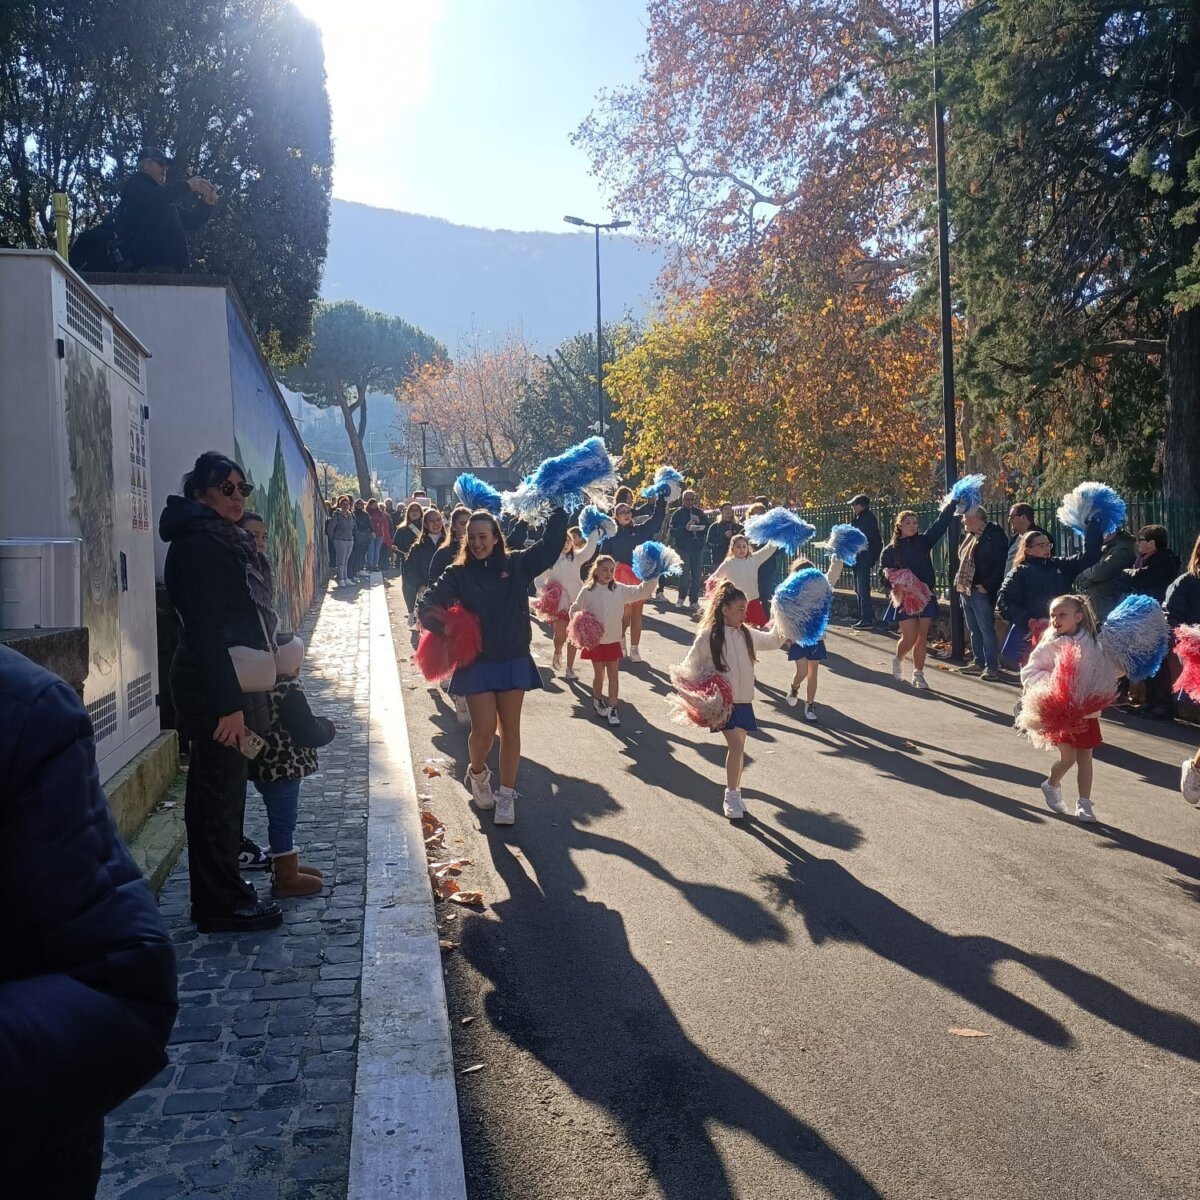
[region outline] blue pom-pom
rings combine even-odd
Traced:
[[[660,466],[656,472],[652,482],[641,490],[642,497],[660,497],[673,501],[681,494],[684,484],[684,478],[678,471],[669,466]]]
[[[1123,526],[1126,518],[1126,504],[1116,491],[1106,485],[1092,481],[1082,483],[1065,495],[1057,513],[1058,522],[1083,537],[1087,523],[1094,518],[1099,518],[1103,534],[1107,536]]]
[[[598,437],[593,437],[552,458],[547,459],[513,491],[504,493],[502,499],[505,509],[522,518],[537,520],[556,504],[571,509],[593,493],[601,494],[615,489],[617,483],[615,466],[602,440]]]
[[[953,500],[956,504],[956,511],[960,516],[980,505],[983,485],[986,481],[986,476],[982,474],[971,474],[959,478],[951,487],[941,503],[943,508]]]
[[[593,532],[599,530],[604,538],[612,535],[616,530],[616,522],[601,509],[593,505],[588,505],[582,510],[579,521],[579,525],[581,532],[585,538],[589,538]]]
[[[659,542],[651,540],[641,544],[634,549],[632,556],[632,569],[635,575],[643,581],[680,574],[682,570],[682,559],[678,553]]]
[[[498,516],[501,511],[502,499],[499,491],[472,473],[463,473],[458,476],[453,487],[461,502],[473,511],[480,509],[485,509]]]
[[[816,534],[816,528],[785,508],[775,507],[762,514],[749,518],[745,524],[745,534],[753,542],[759,545],[768,544],[776,545],[793,554]]]
[[[1155,674],[1164,661],[1169,649],[1168,623],[1161,604],[1150,596],[1132,595],[1122,600],[1106,619],[1100,634],[1100,639],[1106,651],[1120,663],[1132,683],[1142,682]]]
[[[851,568],[856,564],[857,556],[867,548],[868,540],[865,534],[852,524],[837,524],[831,528],[829,536],[824,544],[832,556]]]
[[[813,646],[823,638],[828,626],[832,606],[833,592],[826,575],[816,568],[805,568],[789,575],[776,590],[772,598],[771,605],[775,628],[787,639],[805,647]]]

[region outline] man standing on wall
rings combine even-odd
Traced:
[[[187,234],[203,226],[212,215],[218,200],[216,188],[200,176],[168,183],[167,174],[170,162],[162,148],[151,146],[141,152],[137,171],[123,182],[115,222],[123,253],[132,261],[134,270],[151,273],[179,273],[187,271],[191,265]],[[200,203],[192,202],[197,195]]]

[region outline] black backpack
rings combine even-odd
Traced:
[[[80,233],[70,248],[68,260],[71,267],[81,273],[116,273],[131,271],[133,264],[123,251],[121,240],[112,217],[106,217],[97,225]]]

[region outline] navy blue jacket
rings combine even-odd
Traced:
[[[641,524],[618,525],[617,532],[602,541],[598,552],[612,557],[616,562],[631,566],[634,548],[657,537],[663,526],[666,510],[666,499],[660,496],[655,502],[651,515]]]
[[[0,1154],[5,1162],[24,1153],[44,1153],[49,1144],[91,1125],[138,1090],[166,1065],[165,1046],[177,1014],[175,955],[151,893],[116,832],[99,783],[91,723],[79,699],[64,681],[0,644],[0,910],[0,1046]]]
[[[883,548],[880,561],[882,569],[907,569],[932,591],[936,591],[936,578],[931,556],[932,550],[946,533],[958,501],[952,501],[943,508],[936,520],[923,532],[904,538]]]
[[[999,592],[998,605],[1001,616],[1022,631],[1027,630],[1029,619],[1048,619],[1050,605],[1056,597],[1068,593],[1077,576],[1085,569],[1099,560],[1103,545],[1099,522],[1093,522],[1088,525],[1083,552],[1074,555],[1043,558],[1027,558],[1008,575]]]
[[[851,513],[851,524],[867,537],[867,548],[857,556],[856,567],[872,568],[879,560],[883,546],[877,518],[869,506],[860,513]]]
[[[1176,579],[1168,589],[1164,605],[1170,626],[1174,628],[1184,624],[1200,624],[1200,576],[1187,572]]]

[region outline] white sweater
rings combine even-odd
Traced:
[[[753,702],[755,680],[755,663],[751,658],[741,631],[726,627],[724,656],[728,670],[721,672],[730,683],[734,704]],[[711,654],[708,630],[701,630],[679,669],[682,674],[691,679],[703,679],[717,672]],[[743,625],[750,634],[756,654],[780,648],[783,638],[772,628],[764,631]]]
[[[579,590],[575,603],[571,607],[570,612],[587,611],[599,619],[605,628],[600,644],[608,644],[621,641],[624,606],[647,598],[646,587],[653,589],[657,581],[653,580],[641,585],[630,585],[615,583],[611,589],[598,584],[594,587],[585,586]]]
[[[564,589],[565,597],[569,599],[578,591],[580,584],[580,570],[591,558],[600,540],[600,531],[594,530],[588,538],[584,547],[574,552],[573,558],[564,552],[552,567],[535,579],[535,585],[539,591],[552,581],[558,582]]]
[[[778,552],[779,548],[768,543],[744,558],[726,557],[713,572],[711,578],[715,579],[726,578],[745,594],[748,601],[759,599],[758,578],[758,568],[769,558]]]

